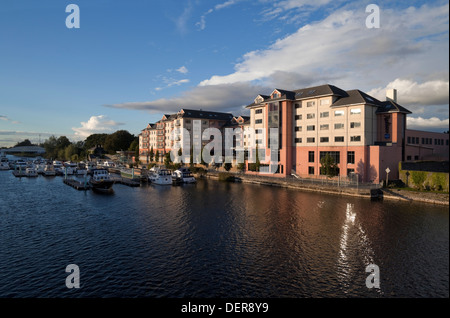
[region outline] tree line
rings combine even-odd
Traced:
[[[114,154],[118,151],[134,151],[137,156],[139,151],[139,137],[131,134],[125,130],[119,130],[111,134],[93,134],[89,136],[83,141],[71,141],[65,136],[56,137],[52,136],[39,145],[33,144],[27,139],[16,144],[15,147],[22,146],[39,146],[44,148],[46,152],[43,156],[48,159],[58,160],[67,161],[65,160],[77,161],[86,160],[92,148],[100,146],[109,154]]]

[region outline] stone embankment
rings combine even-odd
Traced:
[[[344,184],[338,184],[336,181],[330,182],[325,181],[321,182],[311,182],[306,179],[286,178],[268,177],[240,174],[235,174],[236,178],[239,182],[288,188],[321,193],[340,195],[378,199],[395,200],[411,202],[420,202],[441,205],[449,205],[449,193],[422,192],[403,189],[388,189],[382,188],[378,185],[361,185],[357,187]],[[196,175],[199,177],[218,180],[218,173],[209,171],[206,175]]]

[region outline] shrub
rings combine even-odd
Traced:
[[[434,190],[438,191],[442,191],[447,188],[446,182],[446,178],[445,174],[441,173],[433,173],[432,176],[432,186]]]
[[[427,175],[427,173],[423,171],[412,171],[411,174],[411,178],[416,187],[420,188],[418,189],[423,189],[423,183],[425,182]]]

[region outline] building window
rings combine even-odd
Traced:
[[[315,106],[315,101],[311,101],[307,102],[307,107],[311,107]]]
[[[302,143],[302,138],[295,138],[295,143]]]
[[[262,123],[262,119],[257,119],[255,122],[255,124],[261,124]]]
[[[320,137],[320,142],[323,143],[329,142],[329,137]]]
[[[263,110],[264,109],[256,109],[255,114],[262,114]]]
[[[315,155],[314,151],[309,151],[308,156],[308,162],[310,163],[314,163],[314,153]]]
[[[314,175],[314,167],[308,167],[308,174],[310,175]]]
[[[295,120],[302,120],[302,115],[295,115]]]
[[[355,162],[355,152],[353,151],[348,151],[347,154],[347,163],[350,164],[354,164]]]
[[[343,110],[338,110],[334,112],[335,117],[344,116],[344,114],[345,114]]]
[[[310,125],[308,126],[307,127],[307,131],[315,131],[315,125]]]
[[[335,138],[335,142],[344,142],[344,136],[338,136],[336,137]]]
[[[411,142],[411,137],[407,137],[407,143],[410,144]]]
[[[315,143],[315,138],[314,137],[311,137],[307,138],[307,143]]]
[[[335,123],[334,125],[334,129],[344,129],[344,124],[342,123]]]
[[[327,124],[324,124],[320,125],[320,130],[329,130],[329,125]]]
[[[415,155],[414,158],[414,160],[419,160],[419,156],[417,155]]]
[[[296,103],[295,105],[295,109],[297,109],[302,108],[302,107],[301,103]]]
[[[315,117],[315,113],[311,113],[307,114],[307,119],[314,119]]]
[[[449,140],[447,138],[446,142],[446,146],[449,146]]]
[[[416,142],[414,143],[419,144],[419,137],[416,137]]]
[[[361,136],[351,136],[350,139],[351,142],[357,142],[361,141]]]
[[[348,169],[347,170],[347,176],[350,176],[355,173],[355,170],[351,168],[350,168]]]
[[[301,132],[302,130],[302,126],[298,126],[296,127],[295,128],[296,133],[297,132]]]
[[[338,164],[340,163],[340,152],[338,151],[321,151],[320,154],[320,160],[328,154],[332,157],[335,163]]]
[[[357,128],[361,126],[361,123],[359,122],[351,122],[350,124],[350,128]]]
[[[323,99],[320,101],[320,105],[329,105],[330,101],[329,99]]]
[[[328,118],[329,116],[329,112],[321,112],[320,114],[320,118]]]
[[[350,112],[351,115],[357,115],[361,114],[361,109],[359,108],[354,108],[356,109],[351,109]]]

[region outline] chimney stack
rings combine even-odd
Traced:
[[[392,101],[396,103],[397,103],[397,90],[395,89],[388,89],[386,92],[386,101]]]

